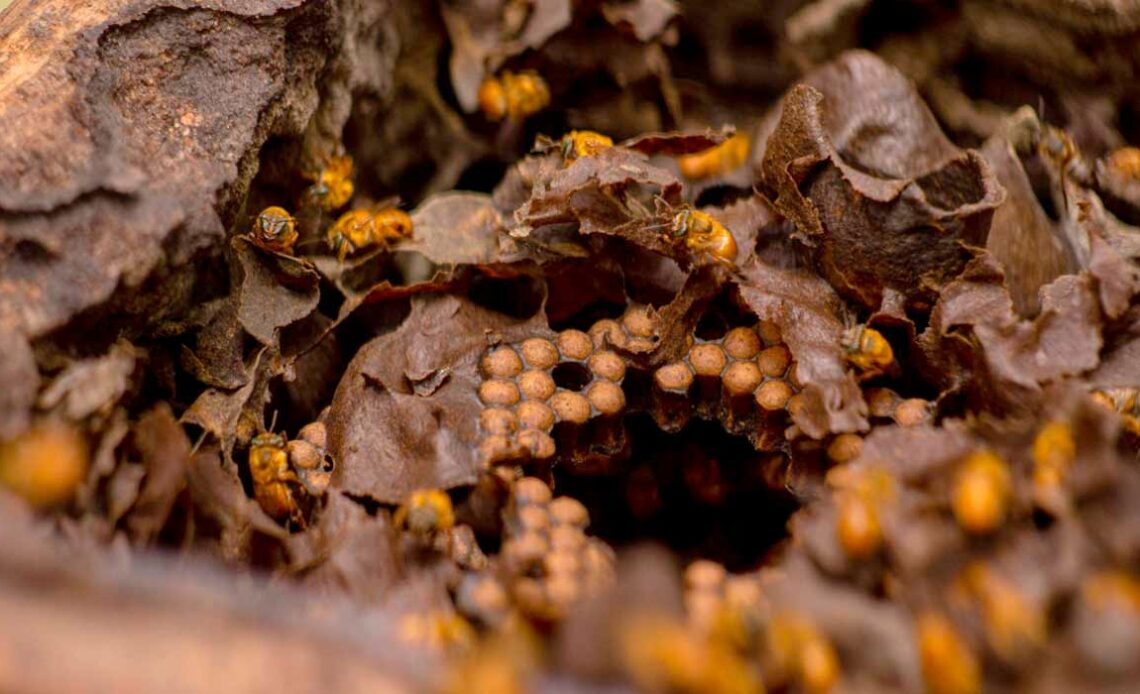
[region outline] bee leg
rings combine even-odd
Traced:
[[[303,483],[293,469],[289,469],[282,472],[279,476],[280,480],[285,486],[292,502],[288,520],[290,525],[302,530],[307,529],[307,523],[303,512],[298,500],[306,494]]]
[[[295,506],[290,512],[288,520],[290,526],[296,527],[298,529],[303,531],[303,530],[307,529],[307,523],[301,510],[298,506]]]

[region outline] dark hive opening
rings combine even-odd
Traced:
[[[770,486],[769,467],[784,464],[781,456],[757,452],[744,437],[730,435],[715,421],[695,420],[675,435],[661,431],[647,414],[626,417],[630,454],[611,475],[577,475],[570,466],[554,466],[555,491],[580,499],[590,511],[591,532],[618,547],[648,540],[661,542],[688,559],[707,558],[721,562],[734,571],[758,567],[775,546],[787,537],[786,521],[800,504],[787,490]]]
[[[525,275],[502,279],[476,274],[472,278],[469,294],[472,300],[485,307],[518,318],[524,318],[534,315],[542,305],[543,296],[539,282],[533,278]]]
[[[455,185],[456,190],[491,193],[503,178],[507,171],[507,164],[498,158],[486,157],[477,160],[468,166],[460,175]]]
[[[564,362],[557,365],[553,370],[553,380],[558,387],[577,392],[586,387],[591,381],[593,377],[588,368],[582,364],[571,362]]]

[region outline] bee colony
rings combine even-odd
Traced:
[[[185,3],[16,0],[0,12],[0,603],[0,691],[224,691],[458,691],[837,692],[1132,691],[1140,677],[1140,98],[1135,92],[1140,12],[1124,3],[1066,0],[1027,9],[1012,0],[918,3],[902,14],[892,2],[711,3],[604,0],[595,3],[298,1]]]

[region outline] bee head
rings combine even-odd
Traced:
[[[309,189],[311,195],[318,198],[327,196],[330,192],[330,188],[327,181],[327,174],[322,174],[317,182],[313,185]]]
[[[686,236],[689,231],[689,226],[691,214],[691,210],[684,209],[674,217],[673,228],[673,233],[674,237],[679,238]]]
[[[286,222],[280,218],[263,216],[260,220],[260,230],[263,237],[267,239],[276,239],[282,234],[286,227]]]
[[[863,334],[865,327],[861,324],[850,328],[845,331],[842,340],[843,346],[846,352],[853,353],[860,351],[863,340]]]
[[[250,444],[255,447],[264,447],[283,448],[286,443],[285,438],[279,434],[271,432],[264,432],[254,437]]]
[[[1064,134],[1054,128],[1048,128],[1045,135],[1041,140],[1041,146],[1048,155],[1055,159],[1061,159],[1071,154],[1071,147]]]

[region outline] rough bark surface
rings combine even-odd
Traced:
[[[0,329],[36,340],[82,315],[149,315],[154,321],[178,312],[198,277],[187,271],[197,259],[218,253],[259,166],[259,150],[270,137],[298,141],[308,152],[326,149],[349,115],[351,92],[364,89],[384,93],[386,76],[358,69],[357,52],[361,36],[375,31],[385,12],[385,3],[302,0],[181,2],[108,0],[77,5],[67,0],[15,3],[0,18],[0,41],[6,46],[0,59]]]

